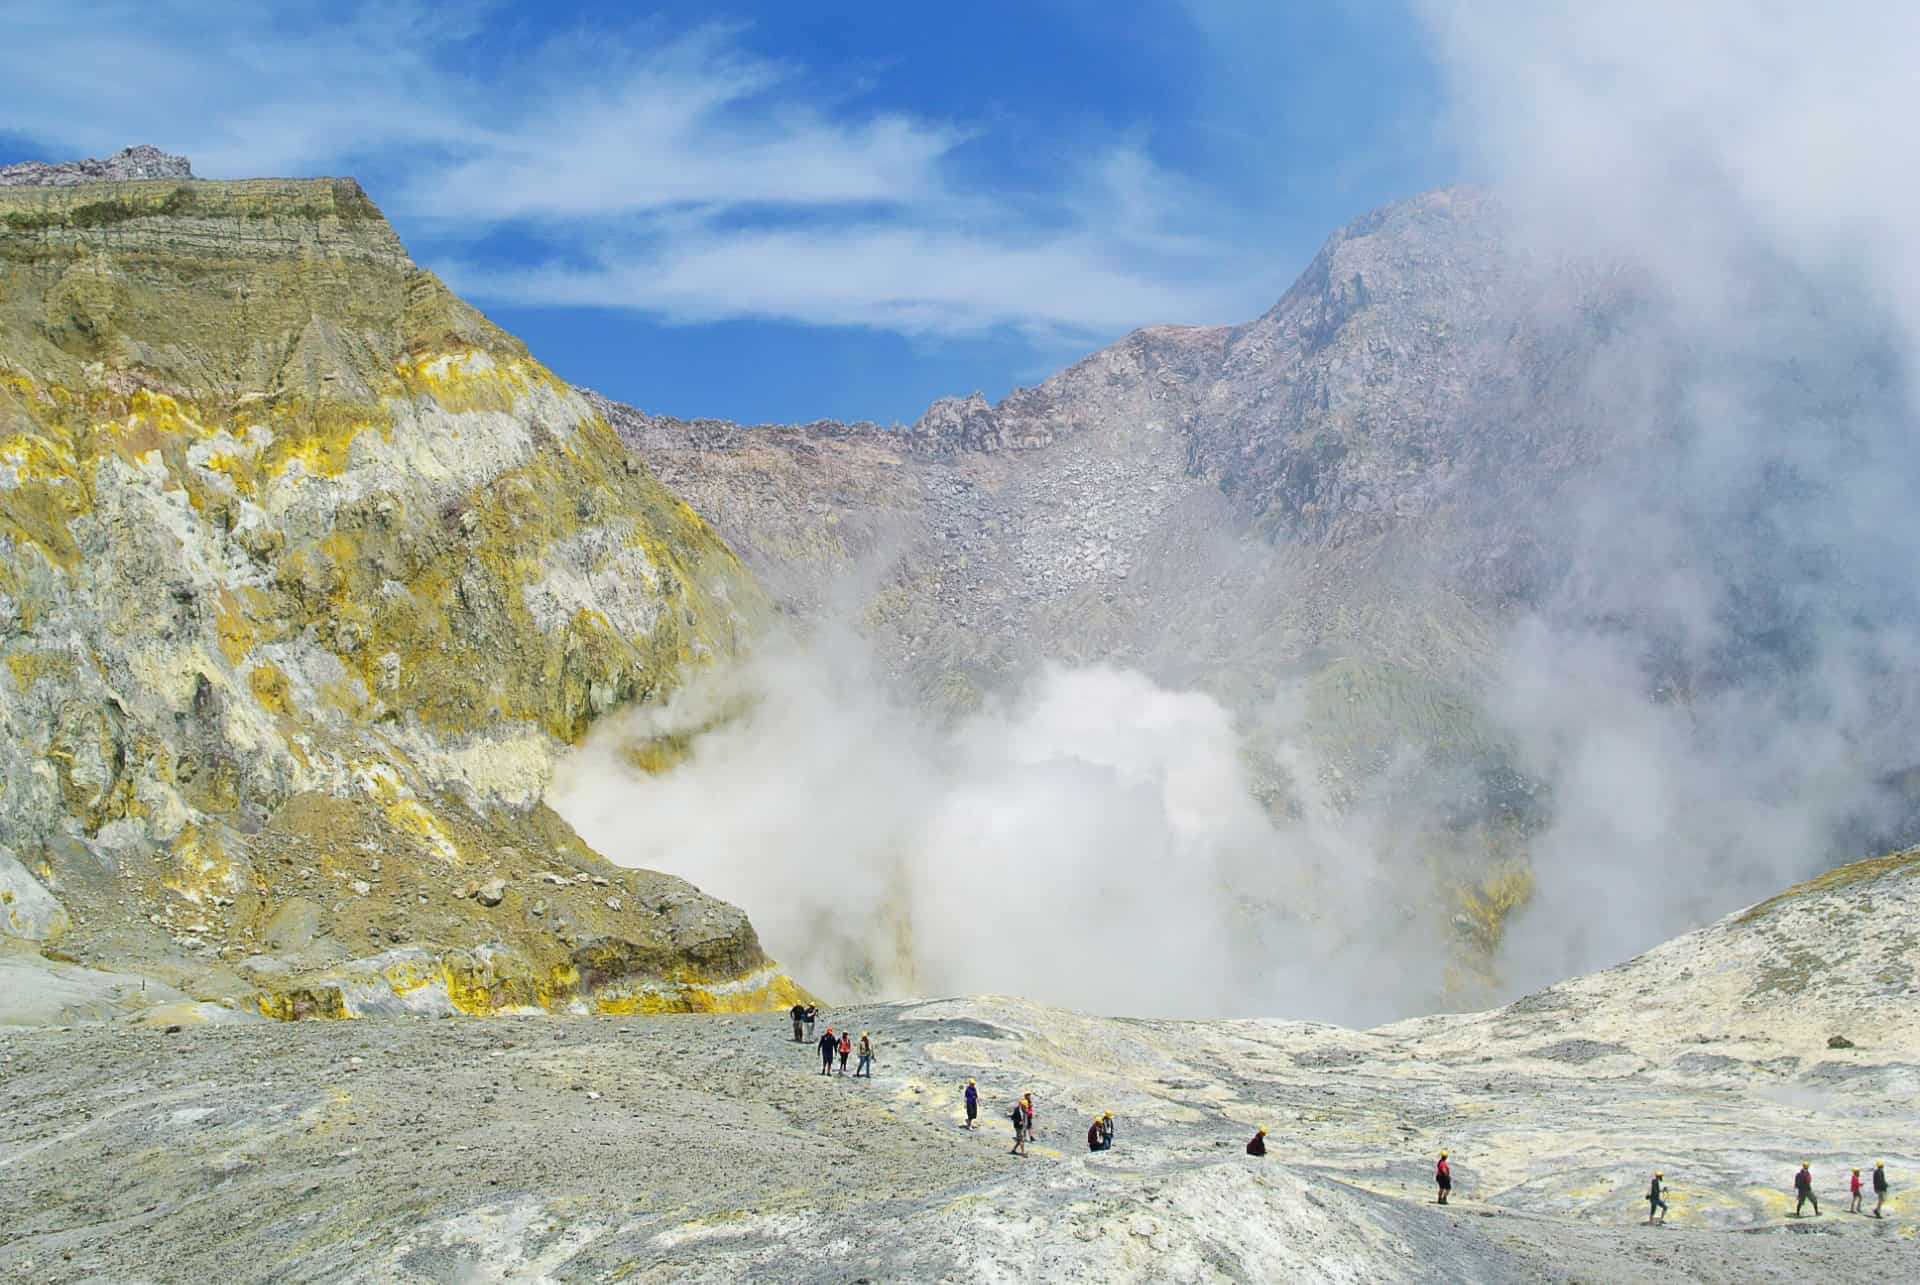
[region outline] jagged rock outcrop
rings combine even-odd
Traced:
[[[103,160],[94,158],[55,163],[25,162],[0,167],[0,187],[19,186],[74,186],[93,183],[164,179],[189,179],[193,177],[189,160],[184,156],[166,153],[150,145],[128,147]]]
[[[0,831],[16,907],[31,903],[26,877],[65,908],[63,934],[39,911],[31,923],[73,957],[137,966],[204,997],[260,995],[267,1011],[356,1011],[384,992],[481,1012],[506,1007],[755,1005],[791,994],[742,916],[668,877],[611,868],[539,802],[552,757],[604,711],[666,691],[683,665],[728,652],[765,606],[749,575],[705,524],[628,453],[589,403],[412,261],[377,208],[353,180],[211,182],[172,180],[8,188],[0,199],[0,687]],[[493,879],[505,880],[497,901],[471,895]]]

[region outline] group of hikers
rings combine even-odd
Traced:
[[[837,1034],[832,1026],[828,1026],[817,1041],[813,1041],[813,1031],[818,1018],[818,1006],[796,1004],[789,1010],[794,1042],[816,1042],[821,1058],[821,1075],[835,1074],[837,1057],[837,1074],[846,1075],[848,1059],[858,1049],[858,1059],[852,1077],[872,1079],[873,1047],[870,1033],[863,1031],[856,1046],[849,1030],[843,1030]]]
[[[836,1073],[845,1075],[848,1059],[857,1046],[858,1056],[854,1077],[872,1078],[873,1047],[869,1033],[862,1032],[856,1047],[849,1031],[828,1027],[816,1042],[821,1056],[822,1076]],[[1027,1156],[1027,1142],[1034,1136],[1035,1109],[1030,1091],[1015,1101],[1009,1116],[1015,1130],[1011,1154]],[[1114,1117],[1110,1111],[1094,1116],[1086,1134],[1089,1153],[1111,1150],[1114,1139]],[[794,1043],[813,1042],[818,1006],[794,1004],[789,1011]],[[1792,1181],[1797,1197],[1793,1216],[1798,1217],[1810,1202],[1817,1217],[1820,1212],[1809,1163],[1804,1162]],[[1649,1223],[1665,1222],[1668,1209],[1664,1172],[1655,1171],[1647,1194]],[[1448,1151],[1440,1151],[1434,1172],[1438,1205],[1448,1205],[1452,1182]],[[1876,1162],[1869,1182],[1876,1199],[1871,1216],[1881,1218],[1888,1187],[1884,1162]],[[966,1130],[975,1129],[979,1110],[979,1091],[976,1081],[968,1078],[963,1090]],[[1850,1177],[1851,1212],[1862,1213],[1863,1183],[1860,1169],[1854,1168]],[[1249,1156],[1266,1156],[1268,1128],[1260,1127],[1244,1146]]]
[[[1820,1216],[1819,1203],[1813,1187],[1813,1179],[1809,1163],[1804,1161],[1792,1180],[1796,1198],[1793,1217],[1801,1217],[1806,1204],[1812,1203],[1815,1216]],[[1647,1196],[1649,1206],[1648,1223],[1665,1222],[1668,1208],[1663,1172],[1655,1171]],[[1872,1213],[1873,1217],[1882,1218],[1884,1204],[1889,1185],[1883,1161],[1876,1162],[1870,1181],[1876,1200]],[[1849,1212],[1862,1213],[1863,1183],[1860,1168],[1852,1168],[1849,1186],[1851,1199]]]

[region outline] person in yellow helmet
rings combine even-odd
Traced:
[[[1664,1198],[1663,1172],[1655,1171],[1648,1193],[1649,1209],[1648,1225],[1655,1221],[1655,1213],[1658,1212],[1660,1222],[1664,1223],[1668,1206]]]
[[[1267,1127],[1261,1126],[1246,1144],[1246,1154],[1253,1156],[1265,1156],[1267,1152],[1265,1140],[1268,1132]]]
[[[1794,1216],[1799,1217],[1805,1204],[1809,1202],[1813,1204],[1816,1217],[1820,1216],[1818,1201],[1813,1189],[1812,1179],[1808,1162],[1803,1161],[1802,1168],[1795,1174],[1794,1183],[1797,1198]]]
[[[1104,1134],[1102,1118],[1096,1114],[1093,1118],[1087,1133],[1087,1144],[1089,1152],[1099,1152],[1105,1149],[1104,1142]]]
[[[863,1075],[867,1078],[872,1079],[872,1070],[873,1050],[869,1033],[863,1032],[858,1044],[858,1061],[855,1073],[856,1078]]]
[[[1011,1150],[1011,1154],[1027,1156],[1026,1145],[1031,1133],[1032,1114],[1029,1094],[1016,1101],[1010,1116],[1014,1127],[1014,1144]]]
[[[1882,1209],[1888,1189],[1888,1182],[1885,1172],[1884,1161],[1876,1162],[1871,1182],[1872,1188],[1876,1196],[1876,1204],[1872,1215],[1877,1218],[1882,1218]]]
[[[1114,1121],[1113,1114],[1109,1111],[1102,1114],[1103,1150],[1111,1149],[1114,1141]]]
[[[975,1080],[970,1078],[967,1082],[963,1093],[966,1117],[966,1128],[971,1131],[975,1126],[978,1113],[978,1105],[979,1097]]]

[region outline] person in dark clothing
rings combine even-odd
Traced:
[[[1103,1137],[1103,1150],[1112,1148],[1114,1140],[1114,1120],[1111,1112],[1105,1112],[1101,1118]]]
[[[1102,1118],[1096,1115],[1093,1119],[1087,1134],[1087,1143],[1089,1152],[1098,1152],[1106,1149],[1104,1138],[1104,1132]]]
[[[803,1011],[806,1028],[806,1037],[810,1042],[814,1037],[814,1032],[818,1014],[817,1005],[808,1004]]]
[[[831,1074],[833,1059],[838,1045],[838,1041],[830,1025],[819,1039],[818,1046],[822,1060],[822,1075]]]
[[[1015,1102],[1010,1117],[1014,1126],[1015,1142],[1010,1154],[1026,1155],[1026,1144],[1031,1130],[1031,1109],[1026,1098]]]
[[[966,1120],[966,1128],[970,1130],[974,1128],[978,1112],[978,1091],[974,1080],[969,1078],[963,1094],[965,1106]]]
[[[852,1047],[850,1034],[843,1031],[837,1044],[838,1064],[838,1074],[845,1076],[847,1067],[847,1063]]]
[[[1265,1139],[1268,1131],[1265,1127],[1260,1127],[1247,1143],[1245,1149],[1247,1154],[1253,1156],[1266,1156],[1267,1152]]]
[[[1668,1206],[1663,1197],[1663,1173],[1655,1172],[1648,1192],[1649,1210],[1648,1224],[1655,1222],[1655,1213],[1658,1212],[1660,1221],[1664,1223]]]
[[[790,1010],[790,1018],[792,1026],[792,1036],[794,1042],[804,1042],[803,1025],[806,1015],[805,1007],[795,1003]]]
[[[1448,1164],[1448,1153],[1444,1151],[1440,1153],[1435,1173],[1438,1195],[1437,1204],[1447,1205],[1452,1184],[1450,1168]]]
[[[1882,1209],[1888,1189],[1888,1182],[1884,1168],[1884,1162],[1877,1162],[1872,1177],[1872,1189],[1876,1196],[1876,1203],[1872,1215],[1877,1218],[1882,1218]]]
[[[1805,1161],[1795,1176],[1794,1185],[1797,1196],[1794,1216],[1799,1217],[1805,1204],[1811,1201],[1816,1216],[1821,1216],[1817,1198],[1814,1193],[1809,1165]]]

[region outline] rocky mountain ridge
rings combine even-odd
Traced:
[[[361,1012],[388,1003],[467,1010],[753,1006],[793,994],[740,913],[666,876],[609,867],[539,801],[553,756],[609,708],[668,690],[685,667],[731,651],[765,606],[751,579],[704,523],[628,454],[588,403],[414,262],[352,179],[67,183],[72,170],[0,194],[0,644],[0,881],[7,941],[77,960],[139,967],[196,998],[244,1003],[280,1015]]]
[[[90,183],[192,178],[191,164],[187,157],[164,152],[154,146],[142,144],[126,148],[105,159],[90,158],[56,163],[26,162],[0,166],[0,187],[23,186],[77,186]]]

